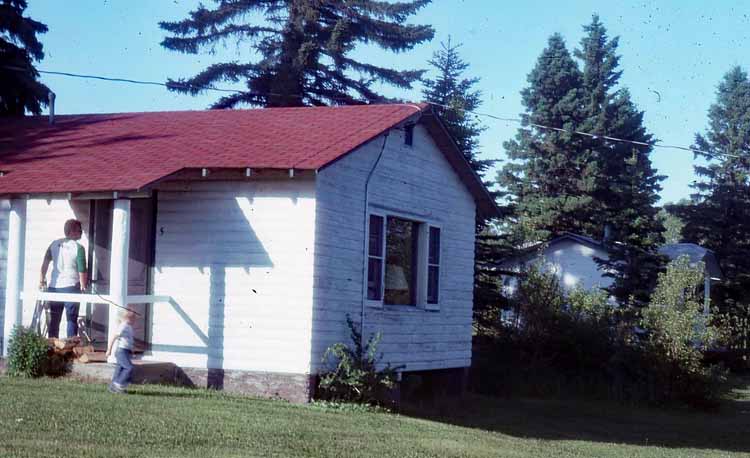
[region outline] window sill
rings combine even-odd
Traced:
[[[427,304],[409,305],[385,304],[381,301],[369,300],[369,299],[365,301],[365,306],[372,309],[378,309],[390,312],[417,313],[420,312],[432,312],[430,313],[440,312],[440,304]]]
[[[399,305],[389,304],[381,306],[384,311],[392,312],[405,313],[415,313],[428,312],[432,313],[440,311],[436,304],[433,304],[429,307],[423,304],[415,305]]]

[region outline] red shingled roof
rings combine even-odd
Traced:
[[[54,125],[50,126],[46,117],[33,117],[4,123],[0,127],[0,168],[5,174],[0,180],[0,193],[36,193],[135,190],[184,168],[214,168],[317,169],[333,161],[386,130],[422,110],[425,106],[399,104],[334,107],[134,113],[57,116]]]
[[[0,194],[66,193],[137,190],[183,169],[198,168],[234,168],[318,170],[385,131],[419,113],[430,114],[429,105],[390,104],[331,107],[102,114],[56,116],[54,125],[49,125],[47,117],[29,117],[11,121],[3,120],[0,128]],[[455,151],[452,164],[476,196],[478,179],[465,169],[468,165],[457,164]],[[481,194],[477,200],[485,200]]]

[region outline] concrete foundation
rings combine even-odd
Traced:
[[[283,374],[232,370],[232,371],[191,368],[181,368],[171,363],[134,360],[133,384],[160,384],[212,389],[260,397],[282,399],[292,402],[301,403],[309,402],[313,393],[314,382],[311,376],[303,374]],[[69,376],[83,381],[101,383],[109,383],[114,369],[114,364],[106,363],[94,363],[92,364],[73,364]]]

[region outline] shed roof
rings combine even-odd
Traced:
[[[54,125],[49,124],[46,117],[30,117],[4,122],[0,130],[0,194],[34,194],[140,190],[181,170],[201,168],[238,168],[319,170],[391,128],[422,117],[441,150],[475,198],[481,213],[495,217],[499,212],[492,198],[444,130],[428,104],[386,104],[333,107],[319,107],[101,114],[56,116]]]
[[[674,260],[682,256],[687,256],[691,265],[695,265],[703,261],[706,270],[711,278],[717,280],[722,280],[722,273],[717,259],[713,251],[692,243],[676,243],[674,244],[667,244],[659,248],[660,253],[670,258],[670,260]]]

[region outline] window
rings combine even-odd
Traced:
[[[382,277],[383,255],[383,225],[384,217],[376,215],[370,215],[369,222],[368,262],[368,271],[367,296],[368,300],[380,300],[382,297]]]
[[[437,304],[439,297],[439,276],[440,254],[440,229],[436,227],[429,227],[428,259],[427,302],[429,304]]]
[[[401,305],[422,306],[427,309],[436,310],[439,302],[440,270],[440,228],[429,225],[425,223],[391,215],[369,215],[367,266],[367,300],[378,303],[373,305]]]
[[[386,252],[386,263],[384,304],[395,305],[416,305],[417,244],[418,238],[418,223],[395,217],[387,217]]]
[[[413,146],[414,124],[408,124],[404,126],[404,133],[405,131],[404,141],[405,145],[409,146]]]

